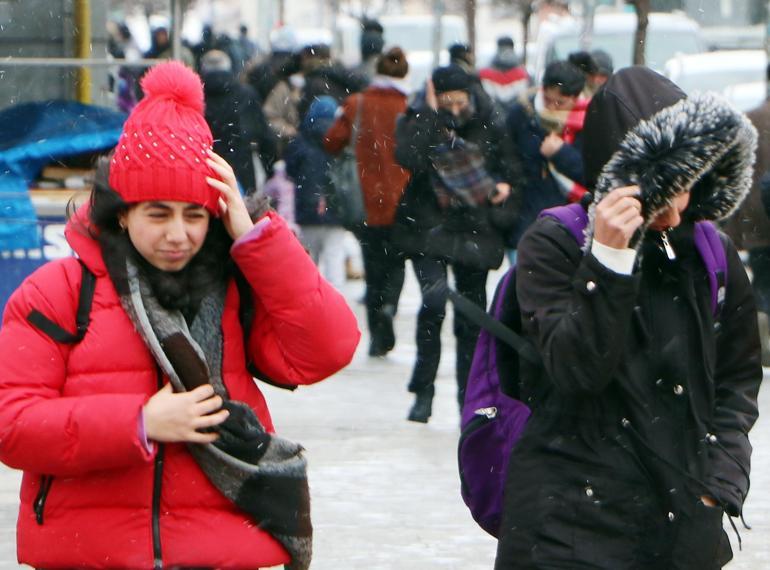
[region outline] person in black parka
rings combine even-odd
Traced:
[[[456,64],[436,69],[423,97],[418,99],[397,122],[395,158],[398,163],[410,171],[412,176],[397,210],[392,239],[394,244],[410,259],[422,290],[422,306],[418,315],[416,339],[417,357],[408,390],[416,394],[416,401],[408,416],[411,421],[427,422],[431,414],[435,378],[441,354],[440,330],[445,314],[447,295],[447,266],[451,264],[457,290],[482,308],[486,306],[486,278],[489,270],[500,266],[504,251],[501,231],[515,222],[517,192],[511,187],[517,180],[517,163],[506,131],[491,105],[487,105],[488,97],[477,99],[472,96],[473,78]],[[447,198],[444,192],[436,191],[441,184],[435,165],[441,150],[460,147],[476,149],[483,162],[468,178],[490,178],[490,191],[471,204]],[[454,318],[454,332],[457,339],[456,373],[459,403],[463,402],[465,385],[479,329],[459,312]]]
[[[583,154],[589,187],[593,190],[584,252],[561,223],[545,216],[534,223],[520,241],[516,292],[521,309],[521,328],[543,357],[542,369],[520,368],[519,385],[505,387],[533,405],[533,413],[509,463],[495,570],[532,569],[673,570],[716,570],[732,558],[729,540],[722,527],[723,514],[740,517],[749,487],[751,445],[747,435],[758,416],[757,395],[762,376],[755,304],[749,281],[734,245],[721,233],[728,264],[723,305],[715,317],[705,265],[693,242],[694,222],[723,219],[736,209],[750,188],[756,132],[743,115],[709,95],[688,98],[673,83],[645,67],[630,67],[616,73],[589,103],[585,125]]]
[[[201,57],[201,77],[204,83],[205,105],[205,117],[214,137],[214,150],[230,164],[244,193],[249,194],[255,192],[257,186],[251,145],[256,142],[258,154],[265,172],[270,176],[276,159],[277,147],[275,136],[266,121],[257,96],[252,88],[239,82],[232,70],[230,57],[224,52],[212,49]]]

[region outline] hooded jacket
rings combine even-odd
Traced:
[[[331,204],[333,189],[329,171],[333,157],[325,150],[323,143],[325,134],[333,124],[337,104],[331,97],[322,96],[311,105],[300,126],[299,134],[290,143],[285,154],[286,168],[287,174],[294,180],[296,187],[295,202],[296,222],[301,225],[340,225]]]
[[[167,381],[122,306],[103,261],[100,247],[80,222],[87,216],[82,210],[68,225],[66,235],[70,245],[96,278],[90,324],[83,340],[71,346],[57,343],[26,320],[34,308],[66,330],[72,330],[80,293],[81,271],[78,260],[71,258],[50,262],[28,277],[7,303],[0,338],[0,461],[24,472],[17,530],[18,561],[39,568],[150,568],[197,567],[254,569],[288,563],[288,554],[280,544],[217,490],[205,475],[183,443],[154,444],[150,451],[140,437],[140,413],[144,404]],[[222,317],[222,377],[232,399],[248,403],[268,431],[274,430],[265,399],[246,368],[246,353],[266,376],[294,385],[312,383],[333,374],[350,360],[359,337],[355,319],[342,297],[324,281],[283,220],[271,212],[268,225],[256,229],[233,245],[231,255],[253,290],[254,318],[246,347],[240,325],[238,287],[229,282]],[[50,475],[53,483],[41,485]]]
[[[717,569],[731,557],[729,542],[721,526],[723,510],[738,516],[748,491],[751,447],[747,435],[757,417],[757,393],[762,376],[754,301],[749,283],[735,247],[723,235],[728,263],[724,304],[717,318],[712,313],[707,274],[693,243],[693,222],[723,219],[739,205],[749,188],[756,133],[742,115],[708,96],[688,99],[674,84],[645,68],[629,68],[616,74],[590,104],[584,132],[586,175],[595,184],[585,253],[566,229],[552,218],[539,218],[520,242],[516,286],[523,332],[534,342],[544,361],[541,370],[521,365],[521,386],[510,387],[533,405],[533,414],[510,462],[497,568],[584,567],[618,570],[673,568]],[[638,252],[634,274],[620,275],[603,266],[590,252],[594,207],[611,189],[631,184],[640,185],[645,223],[632,244]],[[646,228],[677,194],[688,191],[692,196],[682,224],[666,234],[677,257],[671,261],[663,251],[661,234]],[[699,497],[712,496],[720,505],[709,509]]]

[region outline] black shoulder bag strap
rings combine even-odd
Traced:
[[[36,309],[31,310],[26,319],[34,326],[57,342],[65,344],[76,344],[84,338],[90,323],[90,313],[95,289],[96,277],[80,259],[82,275],[76,318],[76,328],[75,333],[70,332],[51,320]]]

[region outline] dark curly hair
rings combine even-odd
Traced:
[[[125,277],[125,266],[118,266],[115,261],[130,257],[147,277],[159,302],[167,309],[180,310],[188,319],[196,313],[201,299],[231,275],[234,265],[229,254],[229,250],[233,242],[220,219],[211,217],[207,234],[201,249],[182,270],[175,272],[164,271],[154,267],[136,250],[127,233],[119,226],[120,215],[128,211],[129,205],[108,185],[110,156],[99,160],[90,201],[89,218],[90,226],[87,231],[99,243],[104,261],[111,275]]]

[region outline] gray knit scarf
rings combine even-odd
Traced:
[[[215,429],[221,437],[213,444],[188,444],[188,449],[211,482],[240,509],[252,517],[259,526],[278,540],[291,555],[292,562],[284,567],[288,570],[305,570],[309,568],[312,552],[312,530],[305,458],[300,445],[266,432],[251,408],[242,402],[231,400],[221,376],[222,362],[222,343],[221,322],[226,287],[225,283],[202,299],[197,315],[189,327],[180,311],[165,309],[156,298],[147,280],[130,259],[125,259],[127,283],[116,284],[116,290],[125,292],[120,297],[122,305],[149,348],[156,361],[177,392],[187,391],[210,382],[230,413],[228,419]],[[110,271],[112,279],[121,278]]]

